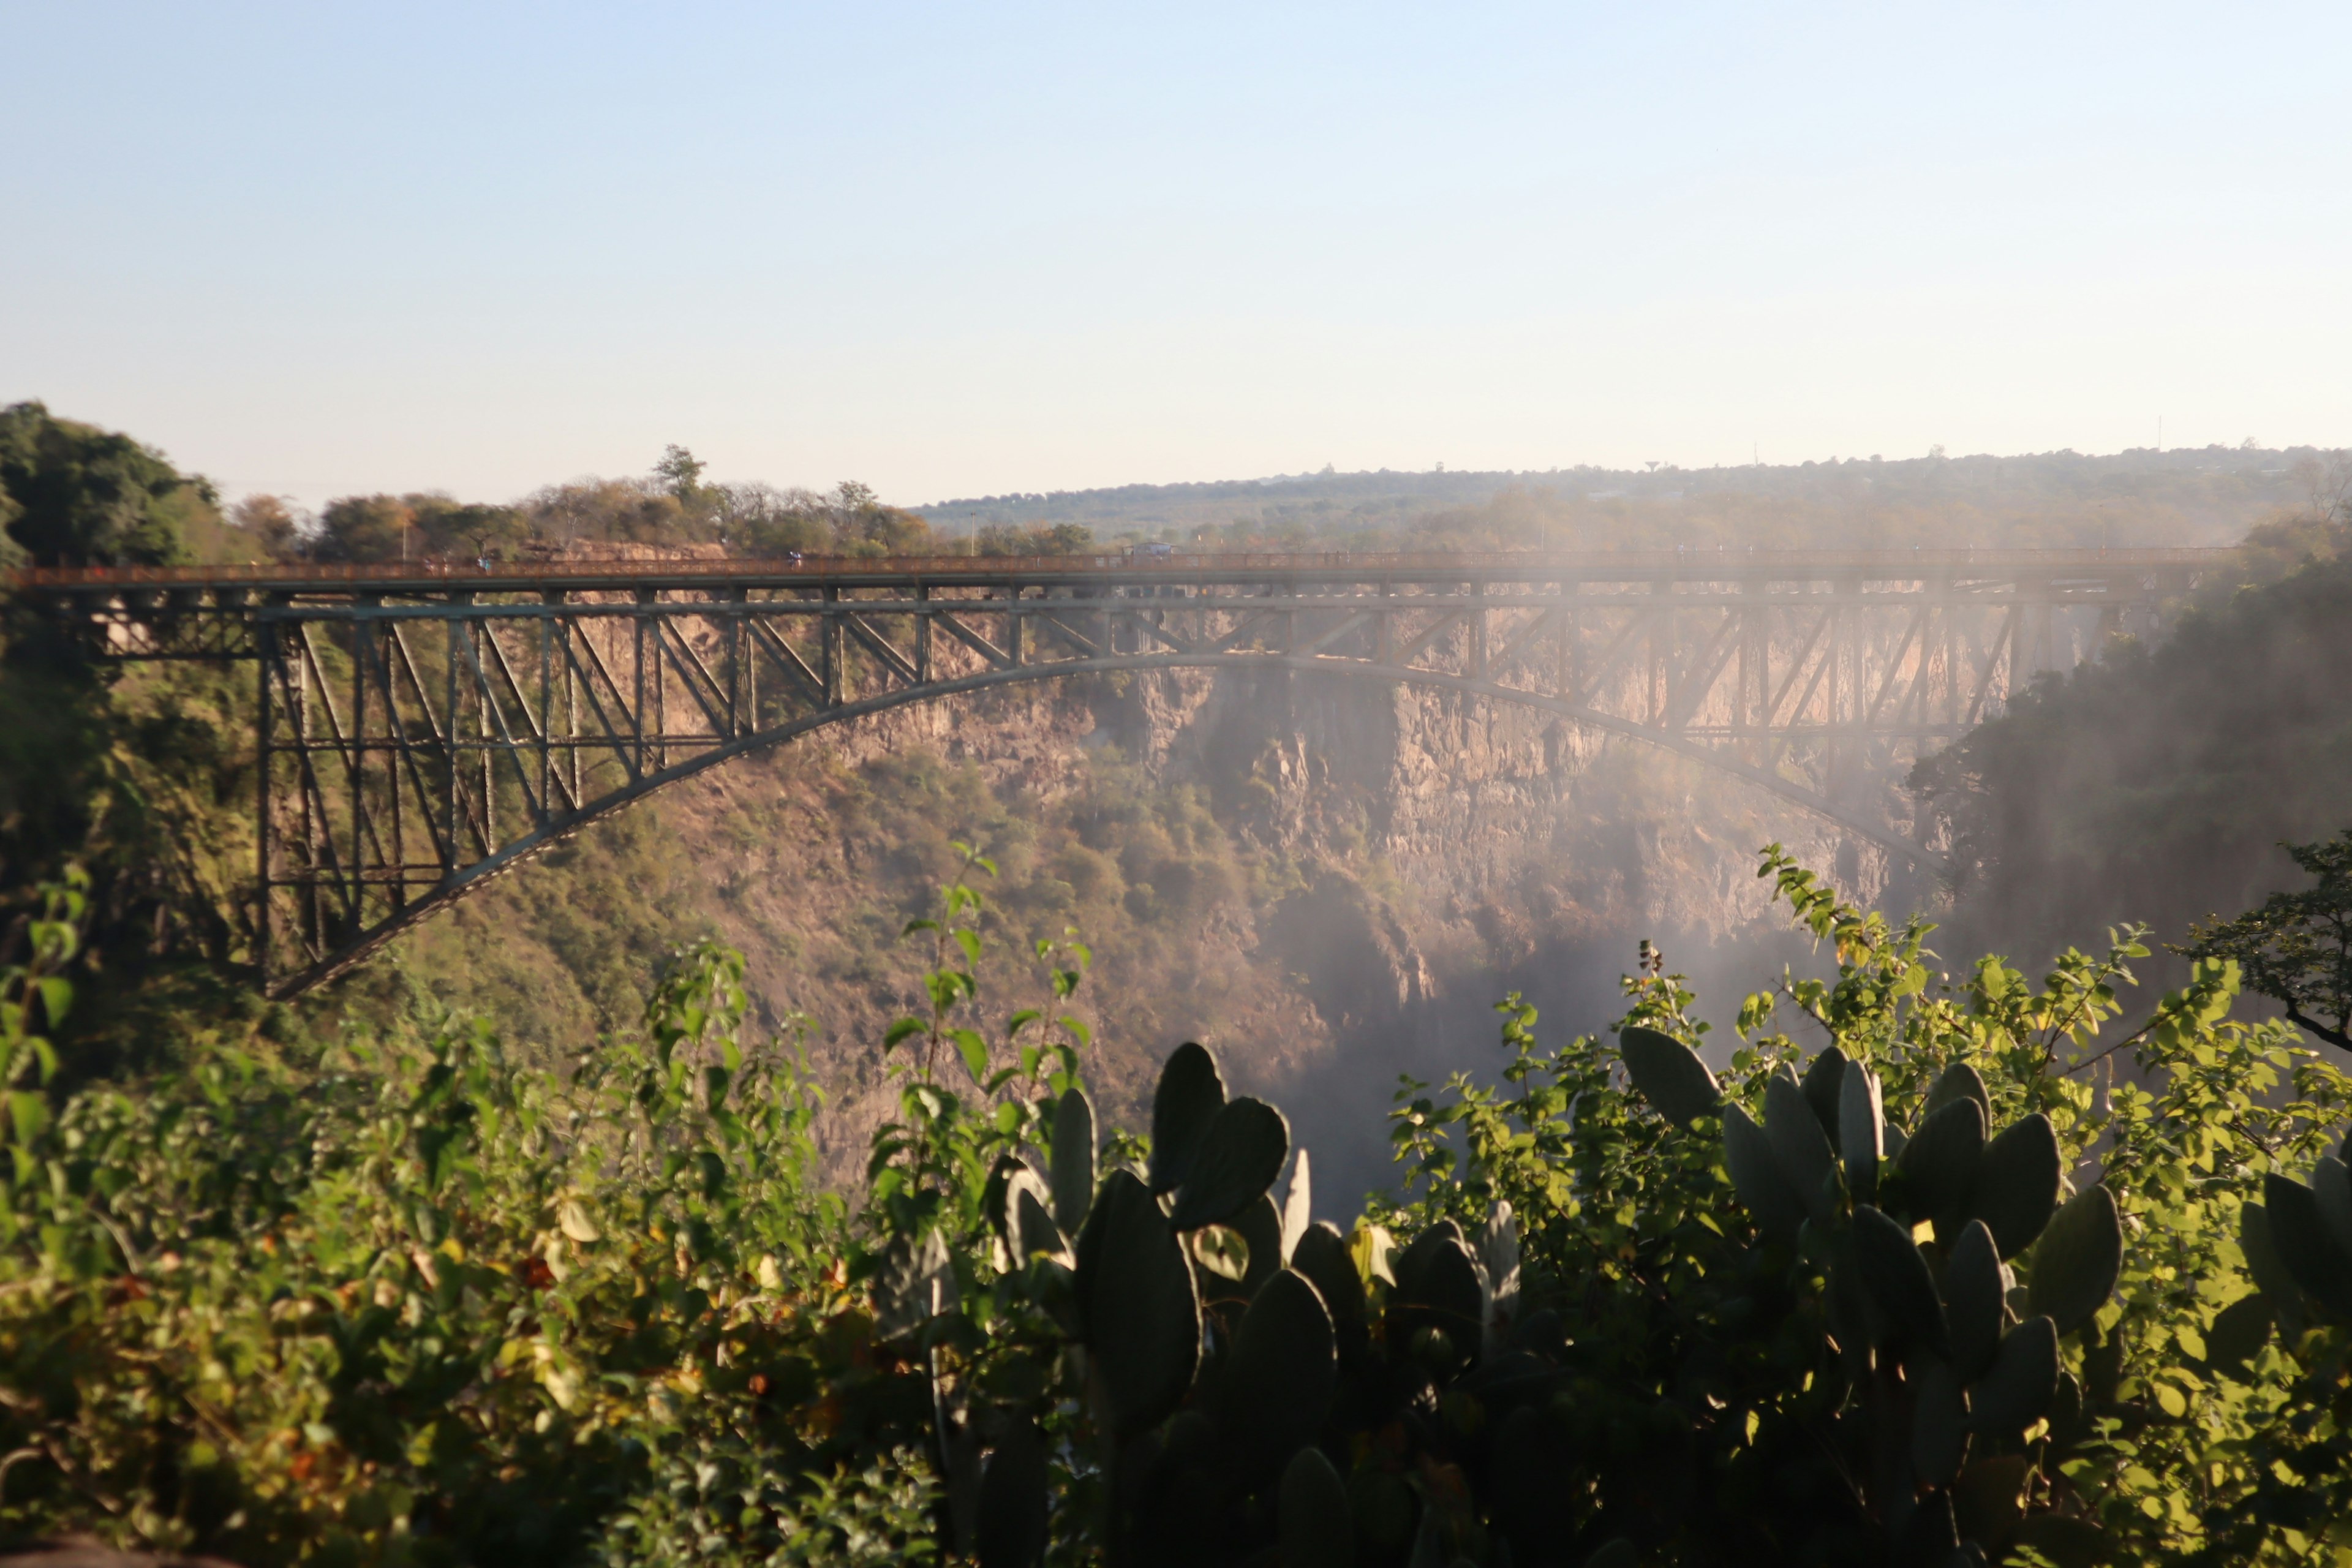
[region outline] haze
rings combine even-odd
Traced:
[[[2341,109],[2350,19],[2341,7],[1736,7],[1226,8],[426,6],[0,6],[0,405],[23,397],[152,439],[233,493],[444,489],[499,498],[577,472],[641,472],[667,441],[688,442],[723,477],[816,484],[859,477],[893,501],[1302,470],[1775,462],[1836,455],[2084,449],[2208,442],[2339,445],[2352,427],[2352,318],[2342,307],[2352,222]]]

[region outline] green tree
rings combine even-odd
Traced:
[[[269,560],[285,561],[299,558],[303,543],[298,521],[283,497],[257,493],[245,497],[230,509],[228,522],[247,537],[252,547]]]
[[[2282,1003],[2287,1017],[2306,1031],[2339,1047],[2352,1051],[2352,828],[2330,841],[2284,847],[2300,868],[2318,880],[2308,889],[2273,893],[2261,907],[2226,921],[2218,921],[2192,929],[2193,942],[2174,950],[2192,958],[2233,961],[2239,964],[2248,988]]]
[[[415,513],[406,502],[389,494],[341,497],[329,501],[320,515],[320,531],[310,549],[314,558],[322,562],[356,563],[401,560],[410,545]]]
[[[673,444],[667,447],[654,468],[655,477],[666,486],[672,496],[684,505],[693,506],[702,501],[708,492],[699,479],[708,466],[683,446]]]
[[[124,435],[52,416],[41,402],[22,402],[0,410],[0,520],[9,542],[36,565],[167,564],[186,558],[189,529],[201,524],[217,525],[216,497],[205,480],[180,474],[159,452]]]
[[[975,538],[975,553],[983,556],[1066,555],[1087,552],[1098,548],[1094,530],[1084,524],[1066,522],[1024,529],[1003,524],[982,525]]]
[[[414,495],[404,498],[425,553],[484,558],[502,556],[533,534],[528,519],[517,507],[457,502],[446,495]]]
[[[925,553],[932,548],[932,533],[929,522],[918,514],[880,502],[870,486],[849,479],[838,485],[830,499],[828,507],[839,547],[848,553],[866,555],[895,555]]]

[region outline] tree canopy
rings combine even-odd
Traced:
[[[2240,965],[2249,988],[2283,1003],[2287,1016],[2302,1028],[2342,1048],[2352,1050],[2352,829],[2347,829],[2333,841],[2285,847],[2296,864],[2318,880],[2311,889],[2274,893],[2259,908],[2227,921],[2216,921],[2193,930],[2194,943],[2176,950],[2195,958],[2233,961]]]
[[[128,436],[53,416],[42,403],[28,400],[0,410],[0,565],[11,555],[35,565],[168,564],[185,558],[192,527],[218,527],[215,495],[206,480],[181,474],[161,453]]]

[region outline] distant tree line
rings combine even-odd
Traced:
[[[796,554],[871,556],[950,553],[993,555],[1066,553],[1093,548],[1092,531],[1076,525],[982,529],[976,538],[942,538],[916,512],[885,504],[866,483],[847,480],[826,491],[755,482],[722,483],[705,480],[705,463],[674,444],[646,477],[628,479],[590,479],[543,488],[515,504],[468,503],[439,492],[346,496],[331,500],[313,520],[302,519],[278,496],[249,496],[231,509],[230,521],[269,559],[354,563],[438,558],[509,559],[562,554],[587,546],[623,544],[659,549],[717,546],[730,557],[779,558]]]

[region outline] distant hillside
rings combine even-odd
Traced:
[[[1783,466],[1622,470],[1583,467],[1539,471],[1311,473],[1252,479],[950,500],[918,508],[939,532],[961,536],[987,526],[1084,525],[1106,541],[1143,538],[1216,543],[1334,542],[1360,547],[1536,543],[1599,547],[1621,542],[1900,544],[1927,542],[2029,545],[2232,543],[2271,515],[2306,503],[2335,456],[2319,448],[2212,447],[2096,456],[2063,452],[2017,457],[1850,458]]]

